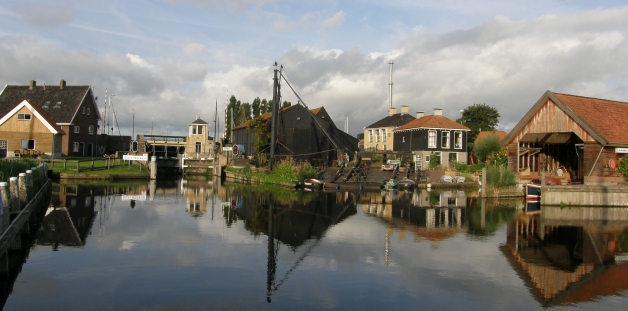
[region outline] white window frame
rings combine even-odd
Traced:
[[[8,149],[8,140],[0,140],[0,149]]]
[[[381,129],[382,137],[382,142],[386,142],[386,129]]]
[[[74,126],[74,132],[75,134],[79,134],[80,132],[80,126]]]
[[[79,142],[73,142],[73,152],[79,152]]]
[[[31,150],[35,150],[35,140],[33,139],[22,139],[20,142],[20,149]],[[25,140],[27,142],[26,144],[27,148],[23,148]],[[32,149],[30,143],[32,140]]]
[[[88,106],[86,113],[86,115],[90,115],[90,109]]]
[[[197,154],[202,153],[202,143],[200,142],[196,142],[195,145],[195,151]]]
[[[88,133],[89,135],[93,135],[94,133],[94,127],[93,125],[89,125],[88,128]]]
[[[372,130],[368,130],[369,136],[369,143],[372,143],[373,141],[373,135]]]
[[[85,115],[86,113],[86,107],[82,107],[82,114]]]
[[[436,139],[437,141],[437,134],[436,130],[429,130],[428,133],[428,148],[437,148],[437,144]]]
[[[462,137],[463,135],[461,131],[455,131],[454,134],[454,149],[462,149]],[[459,139],[459,143],[458,145],[458,141]]]
[[[377,129],[375,131],[376,142],[380,142],[380,131],[381,130]]]
[[[18,118],[16,118],[20,121],[30,121],[32,119],[32,115],[31,114],[21,113],[19,115],[18,113]]]
[[[451,147],[450,135],[450,131],[441,131],[441,148],[446,149],[444,148],[450,149]]]

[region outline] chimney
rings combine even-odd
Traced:
[[[35,80],[31,80],[30,82],[29,89],[30,89],[32,90],[35,86],[36,88],[36,82]]]
[[[66,85],[66,81],[62,79],[60,81],[60,89],[64,89],[64,88]]]
[[[396,113],[396,108],[390,108],[389,115],[395,115]]]
[[[424,116],[424,112],[423,111],[419,111],[418,113],[417,111],[417,119],[422,118]]]
[[[440,108],[434,108],[434,115],[437,116],[442,116],[442,109]]]
[[[401,114],[407,114],[409,113],[409,109],[408,106],[404,106],[406,105],[402,106],[401,107]]]

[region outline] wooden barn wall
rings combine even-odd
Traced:
[[[513,139],[514,142],[518,142],[526,133],[542,133],[565,132],[574,132],[582,141],[587,142],[596,141],[589,134],[568,115],[558,107],[555,103],[548,99],[547,103],[540,108],[534,115],[522,128]]]
[[[609,163],[612,158],[618,163],[622,157],[627,155],[615,153],[615,149],[610,147],[605,148],[600,155],[601,144],[595,143],[585,143],[583,152],[584,154],[584,169],[585,177],[590,182],[594,183],[607,181],[610,182],[618,182],[623,181],[623,177],[617,170],[610,167]],[[589,178],[589,173],[591,174]]]
[[[516,142],[514,143],[507,144],[508,169],[509,168],[515,172],[518,172],[518,147]]]

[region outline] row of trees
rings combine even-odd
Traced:
[[[233,95],[229,98],[229,103],[227,107],[226,124],[226,136],[228,139],[231,135],[232,127],[236,127],[243,123],[251,120],[264,114],[272,111],[273,100],[261,99],[257,96],[251,103],[247,102],[243,103]],[[281,108],[288,107],[292,105],[290,101],[283,101]]]

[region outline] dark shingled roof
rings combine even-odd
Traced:
[[[428,116],[425,116],[407,123],[395,129],[396,130],[404,130],[418,128],[430,128],[451,129],[470,130],[469,128],[450,119],[444,116],[440,115],[432,115]]]
[[[4,116],[24,100],[27,100],[31,105],[40,107],[55,123],[71,123],[74,116],[78,108],[90,90],[90,86],[65,86],[62,88],[59,86],[35,86],[31,89],[29,85],[23,86],[7,85],[0,94],[0,116]],[[49,102],[49,108],[42,108],[45,102]],[[60,108],[54,108],[58,102],[62,102]]]
[[[199,124],[204,125],[208,124],[207,122],[199,118],[200,119],[197,119],[191,123],[190,123],[191,125],[195,124]]]
[[[390,115],[366,127],[367,128],[372,128],[393,127],[398,127],[416,119],[416,118],[408,114],[393,114],[395,115]]]

